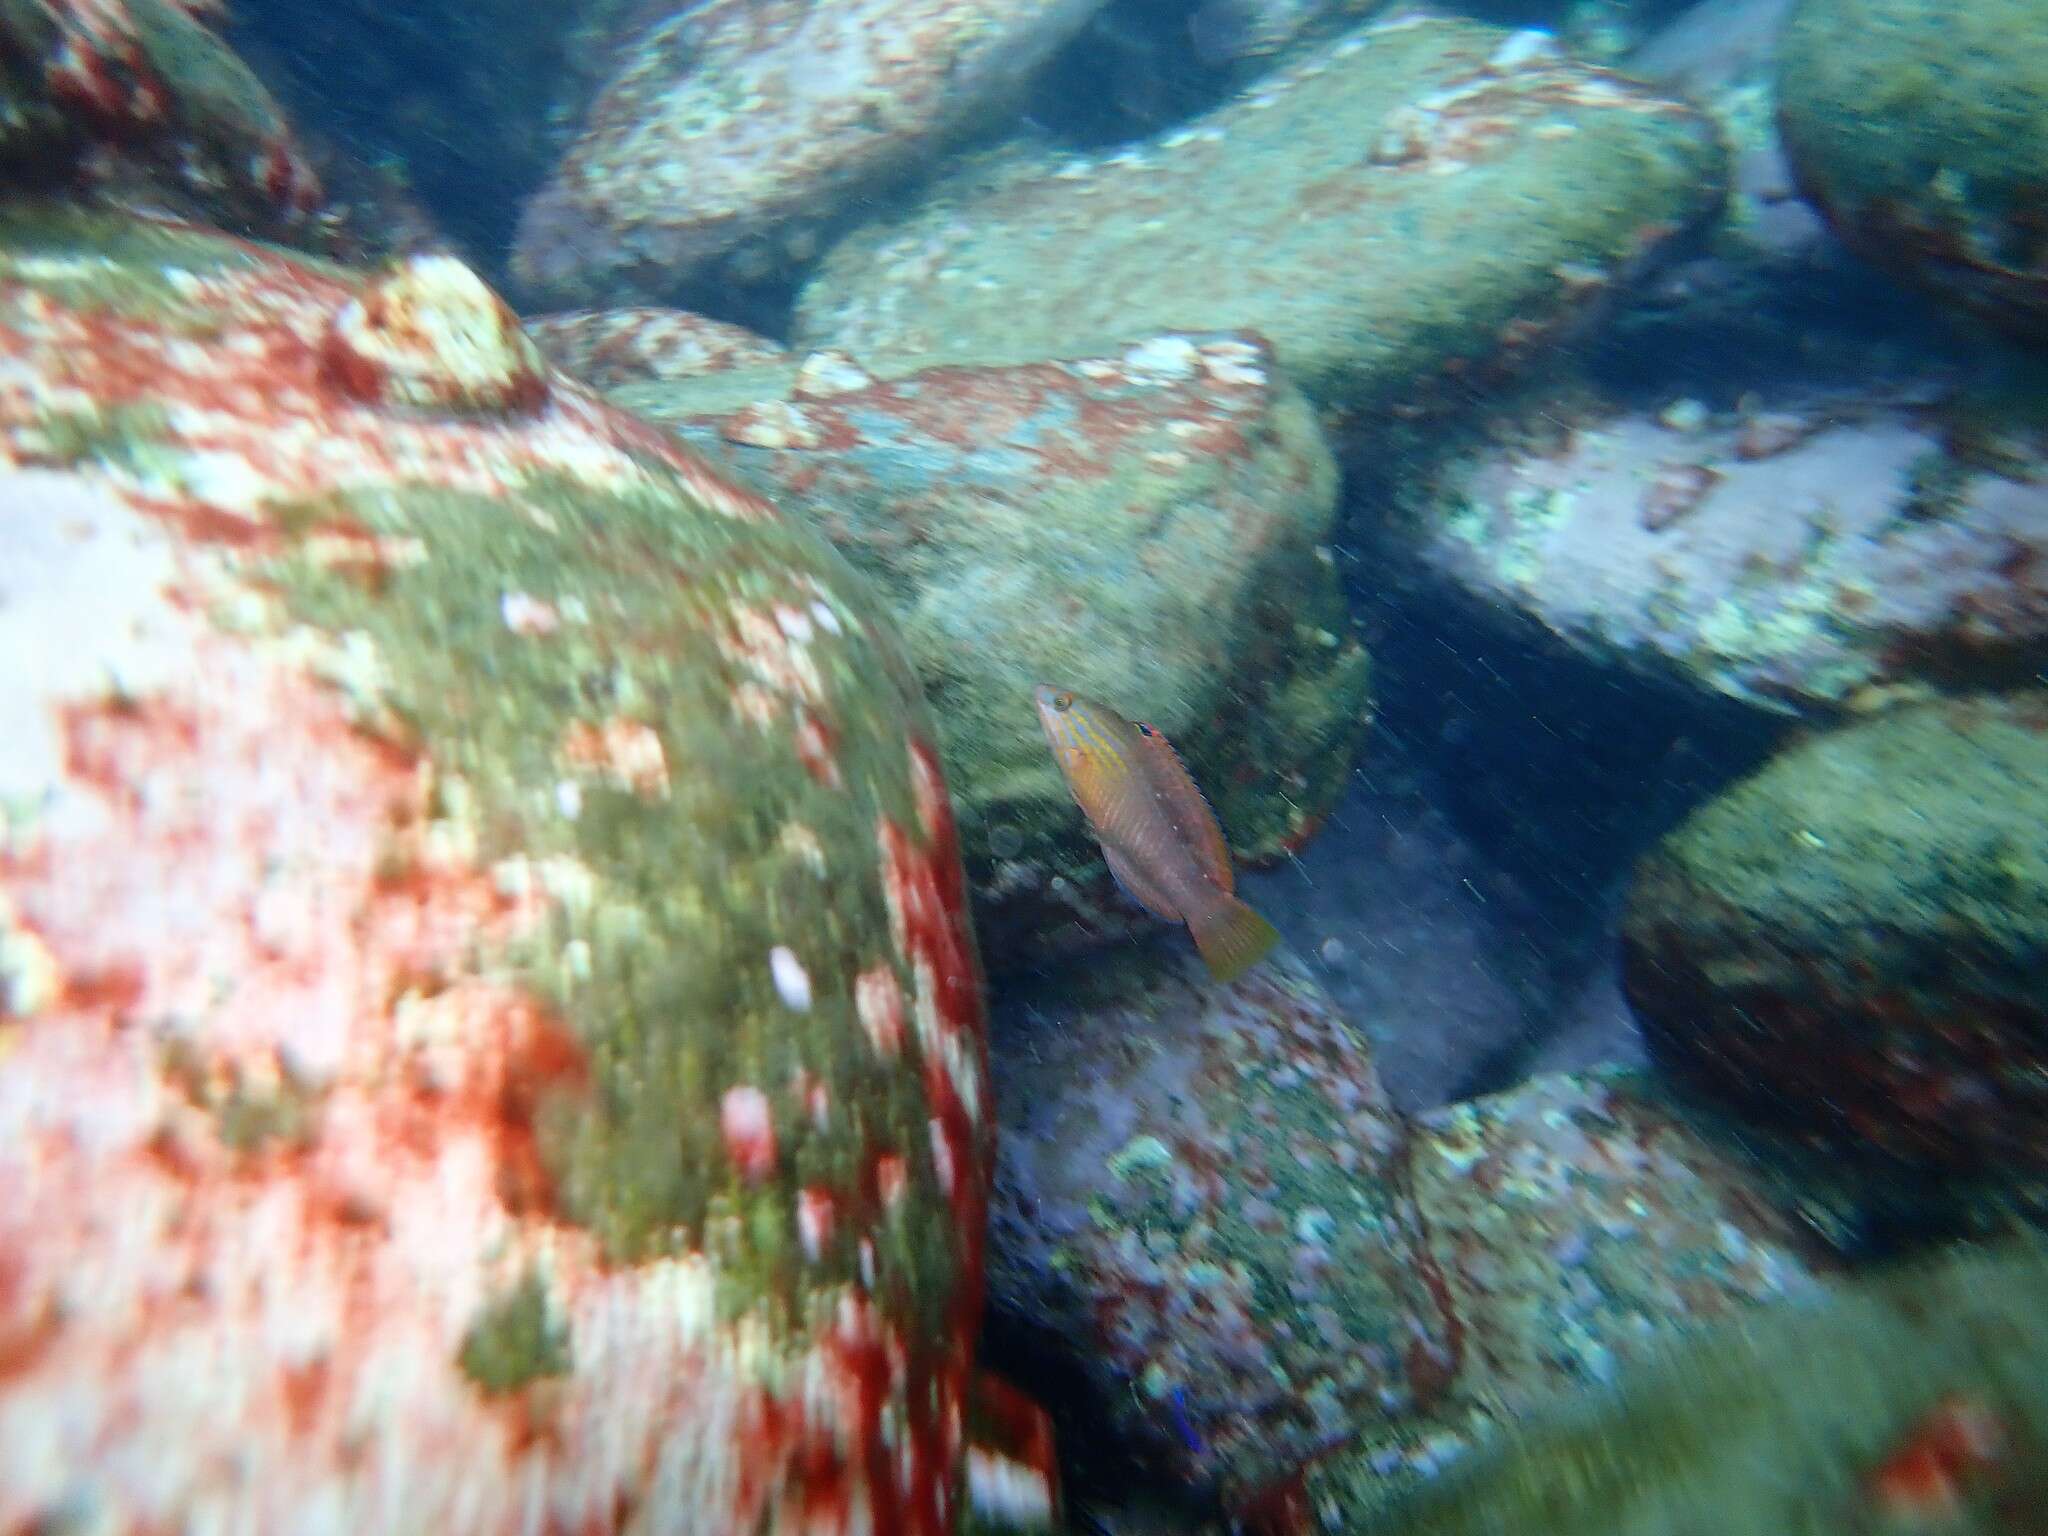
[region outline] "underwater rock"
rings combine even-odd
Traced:
[[[272,96],[204,18],[218,19],[217,7],[199,0],[0,0],[0,175],[14,187],[51,188],[66,180],[240,228],[278,236],[298,226],[320,201],[320,189]]]
[[[1418,1536],[1567,1531],[1583,1536],[1777,1536],[1794,1531],[1830,1536],[1937,1530],[1964,1536],[2031,1536],[2048,1504],[2048,1262],[2037,1247],[2014,1245],[1843,1284],[1809,1303],[1754,1311],[1629,1366],[1614,1388],[1545,1408],[1429,1486],[1388,1507],[1386,1483],[1368,1454],[1343,1453],[1312,1470],[1301,1506],[1319,1512],[1324,1529]]]
[[[1464,1367],[1455,1386],[1459,1403],[1510,1416],[1541,1400],[1610,1380],[1618,1364],[1670,1329],[1713,1321],[1745,1306],[1801,1295],[1813,1285],[1804,1249],[1766,1197],[1756,1170],[1700,1132],[1643,1074],[1611,1070],[1534,1078],[1499,1094],[1433,1111],[1419,1119],[1409,1149],[1410,1188],[1463,1330]]]
[[[1101,0],[851,0],[824,6],[799,0],[714,0],[677,9],[625,48],[623,64],[593,105],[581,136],[522,212],[512,266],[536,292],[572,302],[660,300],[715,260],[751,243],[749,269],[804,265],[819,246],[820,228],[863,195],[904,177],[1013,99],[1032,69],[1088,18]]]
[[[682,385],[624,387],[613,398],[674,430],[721,468],[810,520],[881,589],[907,639],[937,721],[977,905],[977,926],[992,966],[1012,967],[1151,921],[1111,888],[1094,838],[1064,785],[1037,721],[1031,690],[1042,680],[1097,697],[1158,726],[1181,750],[1239,858],[1272,858],[1306,838],[1344,787],[1367,708],[1368,660],[1349,630],[1327,538],[1336,496],[1335,468],[1309,408],[1256,337],[1167,335],[1105,354],[1011,367],[942,367],[873,381],[856,358],[821,355],[775,370],[728,372]]]
[[[1780,134],[1802,190],[1846,243],[1866,257],[1994,324],[2039,342],[2048,340],[2048,181],[2048,53],[2038,42],[2048,31],[2048,0],[1796,0],[1785,23],[1778,81]]]
[[[646,9],[645,0],[407,0],[402,4],[306,4],[197,1],[231,11],[229,34],[314,144],[338,146],[319,160],[336,197],[360,212],[366,178],[389,183],[378,202],[402,195],[432,209],[438,226],[472,258],[500,260],[512,237],[518,201],[539,185],[602,81],[621,28]]]
[[[1523,615],[1589,659],[1778,713],[1826,715],[1895,687],[1932,681],[1977,685],[2022,679],[2048,662],[2048,417],[2021,395],[2016,405],[1956,393],[1937,405],[1920,395],[1814,392],[1687,418],[1599,401],[1543,399],[1529,432],[1506,431],[1397,492],[1418,509],[1400,522],[1418,540],[1425,563],[1483,601]]]
[[[682,310],[645,307],[547,314],[526,319],[526,330],[551,363],[606,391],[628,384],[670,382],[714,373],[775,365],[787,357],[785,348],[744,328]]]
[[[952,1531],[965,1485],[962,1427],[991,1151],[979,981],[945,786],[908,663],[867,586],[812,532],[561,375],[538,398],[452,412],[342,388],[323,357],[336,324],[379,280],[173,225],[17,210],[0,217],[0,520],[10,554],[0,604],[0,1187],[0,1528],[315,1531]],[[474,335],[429,324],[410,332],[408,378],[463,377]]]
[[[1803,741],[1696,812],[1642,863],[1623,926],[1625,988],[1657,1059],[1767,1124],[1884,1170],[2039,1171],[2048,1155],[2048,998],[2041,987],[2048,923],[2048,704],[2030,693],[1910,706]]]
[[[1069,1339],[1107,1414],[1183,1478],[1217,1484],[1235,1502],[1292,1473],[1330,1443],[1440,1397],[1456,1365],[1439,1285],[1433,1286],[1397,1175],[1403,1128],[1379,1089],[1364,1042],[1330,1007],[1300,961],[1283,951],[1232,985],[1213,985],[1192,955],[1124,955],[1061,981],[1061,991],[1018,1001],[996,1027],[994,1069],[1001,1136],[990,1232],[990,1301]]]
[[[1473,379],[1526,358],[1720,204],[1725,157],[1711,125],[1691,110],[1499,29],[1411,16],[1358,30],[1261,81],[1244,96],[1155,140],[1096,154],[1053,157],[1021,150],[942,182],[914,211],[852,235],[829,253],[799,299],[798,343],[845,348],[868,363],[903,356],[1014,362],[1095,354],[1122,342],[1179,329],[1254,330],[1270,340],[1282,366],[1319,406],[1368,417],[1468,396]]]

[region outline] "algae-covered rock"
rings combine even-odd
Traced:
[[[371,278],[166,224],[16,213],[0,220],[0,653],[0,1287],[0,1528],[315,1531],[948,1532],[963,1498],[962,1401],[976,1321],[989,1134],[978,979],[944,781],[906,659],[867,587],[814,533],[536,360],[494,296],[443,257]]]
[[[1756,1169],[1697,1129],[1652,1081],[1631,1071],[1537,1077],[1502,1093],[1433,1111],[1420,1119],[1409,1150],[1409,1178],[1463,1331],[1464,1362],[1456,1389],[1462,1399],[1507,1412],[1612,1378],[1621,1362],[1670,1329],[1710,1323],[1743,1307],[1799,1295],[1813,1285],[1806,1257],[1789,1223],[1764,1198]]]
[[[772,366],[782,361],[786,353],[779,345],[743,328],[682,310],[642,306],[638,308],[567,312],[530,317],[524,322],[534,341],[555,365],[600,388],[610,389],[629,384],[673,381],[737,369]]]
[[[1907,707],[1803,742],[1698,810],[1644,860],[1624,920],[1624,986],[1658,1058],[1770,1123],[1850,1154],[1938,1170],[2039,1170],[2048,1146],[2048,798],[2048,701],[2035,693]]]
[[[2036,1247],[2014,1248],[1953,1258],[1844,1286],[1815,1303],[1757,1312],[1672,1347],[1624,1372],[1616,1387],[1538,1414],[1431,1486],[1388,1508],[1379,1476],[1365,1457],[1341,1454],[1310,1473],[1306,1503],[1321,1512],[1325,1529],[1390,1536],[1452,1536],[1456,1533],[1569,1531],[1589,1536],[1869,1536],[1903,1529],[2014,1536],[2038,1530],[2048,1490],[2048,1262]]]
[[[944,182],[914,211],[850,237],[830,253],[801,297],[796,329],[805,345],[842,347],[871,362],[888,354],[1014,362],[1090,354],[1116,343],[1177,330],[1253,329],[1271,340],[1282,366],[1319,405],[1366,413],[1411,407],[1438,387],[1523,356],[1683,227],[1718,209],[1724,158],[1711,127],[1695,113],[1614,76],[1565,60],[1539,36],[1411,16],[1367,27],[1302,58],[1235,101],[1156,140],[1098,154],[1054,158],[1024,152]]]
[[[714,0],[663,16],[619,50],[618,68],[592,107],[580,137],[522,213],[514,254],[514,271],[537,291],[579,302],[659,300],[714,261],[753,241],[755,267],[770,269],[816,252],[819,230],[858,198],[896,180],[1013,101],[1032,68],[1086,20],[1101,0],[874,0]]]
[[[1163,1464],[1185,1479],[1218,1484],[1233,1503],[1294,1472],[1331,1442],[1413,1412],[1442,1395],[1454,1362],[1442,1294],[1420,1258],[1419,1234],[1398,1177],[1403,1127],[1379,1088],[1363,1039],[1335,1012],[1298,959],[1284,953],[1228,987],[1213,984],[1192,957],[1137,959],[1127,953],[1068,981],[1060,993],[1021,999],[997,1032],[995,1079],[1003,1133],[991,1224],[991,1302],[1067,1340],[1111,1423],[1148,1441]]]
[[[1526,432],[1506,429],[1399,488],[1405,533],[1428,565],[1493,608],[1520,615],[1586,658],[1697,694],[1722,695],[1769,712],[1826,716],[1905,685],[2010,683],[2048,664],[2048,411],[2024,389],[2001,399],[1778,387],[1719,412],[1698,401],[1669,401],[1660,410],[1593,397],[1540,400]]]
[[[1627,1362],[1654,1350],[1678,1331],[1699,1328],[1762,1304],[1778,1304],[1813,1292],[1812,1243],[1796,1233],[1760,1168],[1641,1073],[1611,1069],[1536,1077],[1504,1092],[1432,1111],[1413,1124],[1405,1172],[1423,1236],[1420,1254],[1440,1283],[1451,1318],[1457,1369],[1441,1402],[1361,1436],[1344,1453],[1369,1465],[1380,1480],[1379,1499],[1432,1476],[1472,1448],[1508,1434],[1520,1417],[1614,1380]]]
[[[165,201],[226,225],[275,234],[294,228],[319,201],[320,190],[272,96],[242,61],[199,17],[214,7],[175,0],[0,0],[0,180],[11,186],[47,187],[66,174],[162,205]]]
[[[2044,167],[2048,157],[2048,3],[2039,0],[1797,0],[1785,24],[1778,81],[1780,132],[1802,188],[1847,243],[1870,258],[1997,324],[2048,341],[2048,215],[2044,215]]]
[[[1030,697],[1042,680],[1094,695],[1160,727],[1187,757],[1239,858],[1271,858],[1304,840],[1344,787],[1366,710],[1367,660],[1347,622],[1328,538],[1336,494],[1336,470],[1309,408],[1256,337],[1169,335],[1097,356],[1005,367],[940,367],[875,381],[853,359],[823,353],[776,370],[726,372],[697,382],[621,388],[614,398],[673,428],[717,465],[815,523],[880,589],[906,638],[938,725],[991,962],[1011,966],[1128,925],[1134,910],[1110,888],[1097,847],[1046,746]]]

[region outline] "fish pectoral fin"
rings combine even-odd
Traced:
[[[1126,894],[1155,916],[1170,921],[1181,921],[1181,916],[1175,905],[1155,884],[1139,874],[1119,851],[1105,842],[1102,848],[1110,873]]]
[[[1189,930],[1200,953],[1215,979],[1224,983],[1235,979],[1263,958],[1280,938],[1275,928],[1247,904],[1231,895],[1219,895],[1219,899],[1189,922]]]

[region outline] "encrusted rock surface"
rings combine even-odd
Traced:
[[[289,232],[320,202],[320,188],[266,87],[212,30],[219,8],[203,0],[0,0],[0,169],[10,183],[46,186],[67,175],[84,183],[265,233]]]
[[[1112,1418],[1148,1438],[1183,1477],[1217,1483],[1237,1501],[1292,1473],[1328,1444],[1437,1400],[1456,1369],[1451,1328],[1399,1182],[1403,1126],[1379,1089],[1364,1042],[1331,1007],[1299,961],[1285,954],[1225,988],[1209,983],[1198,962],[1178,954],[1130,975],[1126,958],[1096,973],[1096,996],[1044,996],[1003,1019],[995,1062],[1002,1139],[992,1219],[991,1300],[1069,1337]]]
[[[2048,343],[2048,204],[2043,201],[2048,129],[2048,0],[1976,0],[1961,6],[1942,0],[1796,0],[1785,22],[1778,80],[1779,130],[1802,189],[1846,242],[1866,257],[2017,334]]]
[[[1905,392],[1782,391],[1719,410],[1681,399],[1656,409],[1582,400],[1565,407],[1546,400],[1529,432],[1510,429],[1399,490],[1412,509],[1405,522],[1428,564],[1487,603],[1520,614],[1594,661],[1781,712],[1823,716],[1900,686],[2011,681],[2048,662],[2048,416],[2020,390],[2002,403],[1943,388]]]
[[[1163,730],[1187,758],[1239,857],[1272,858],[1306,838],[1343,789],[1366,712],[1367,657],[1349,630],[1329,547],[1336,470],[1309,408],[1256,337],[1168,335],[1091,357],[1007,367],[940,367],[874,380],[855,358],[825,352],[775,370],[731,371],[688,384],[625,386],[614,398],[675,430],[721,468],[815,523],[881,590],[906,638],[939,727],[978,908],[978,926],[993,965],[1016,965],[1128,926],[1136,909],[1112,891],[1095,841],[1058,774],[1029,701],[1041,680],[1093,694]]]
[[[514,270],[538,292],[572,302],[656,300],[744,242],[759,241],[755,265],[770,268],[817,250],[819,228],[859,195],[904,176],[1012,97],[1032,68],[1087,18],[1101,0],[728,0],[714,0],[664,16],[626,49],[624,62],[593,105],[582,134],[521,215]]]
[[[1100,962],[1041,995],[1016,996],[998,1013],[993,1054],[1001,1135],[991,1229],[991,1299],[1005,1312],[1069,1340],[1109,1419],[1144,1438],[1161,1465],[1214,1484],[1248,1518],[1271,1519],[1299,1496],[1301,1472],[1328,1454],[1370,1467],[1384,1497],[1438,1470],[1534,1408],[1611,1381],[1622,1364],[1674,1332],[1812,1292],[1811,1247],[1776,1208],[1760,1171],[1640,1074],[1619,1070],[1536,1078],[1506,1092],[1404,1120],[1382,1093],[1364,1037],[1336,1012],[1299,958],[1287,953],[1226,989],[1209,984],[1189,958]]]
[[[313,1531],[951,1531],[965,1485],[962,1438],[991,1137],[978,976],[945,787],[907,663],[866,587],[814,534],[563,376],[494,396],[469,344],[507,344],[472,278],[413,289],[399,398],[335,372],[335,327],[407,271],[370,278],[169,225],[14,212],[0,222],[0,651],[0,1186],[0,1527]]]
[[[1762,1311],[1667,1347],[1624,1372],[1614,1389],[1550,1407],[1403,1504],[1387,1509],[1382,1474],[1363,1456],[1336,1456],[1313,1471],[1299,1508],[1316,1511],[1325,1529],[1382,1531],[1391,1536],[1462,1536],[1509,1531],[1569,1531],[1594,1536],[1773,1536],[1792,1531],[1834,1536],[1935,1529],[1964,1536],[2029,1536],[2048,1502],[2048,1264],[2035,1246],[2014,1245],[1841,1286],[1808,1304]]]
[[[1697,811],[1643,862],[1623,929],[1625,987],[1657,1058],[1772,1125],[1883,1169],[2038,1171],[2048,1156],[2048,998],[2041,985],[2048,941],[2048,710],[2034,692],[1908,707],[1804,741]]]
[[[1053,158],[1020,150],[945,181],[908,213],[854,234],[831,251],[801,297],[796,327],[801,344],[843,347],[870,363],[893,354],[1015,362],[1076,355],[1170,330],[1251,329],[1270,339],[1284,368],[1318,405],[1364,413],[1414,409],[1442,390],[1462,399],[1473,375],[1515,364],[1627,277],[1681,228],[1712,217],[1720,203],[1725,155],[1702,117],[1623,79],[1566,60],[1540,35],[1409,16],[1358,30],[1270,76],[1239,99],[1158,139],[1109,152]]]
[[[524,323],[529,334],[553,364],[597,387],[608,390],[627,384],[674,381],[732,370],[776,365],[786,358],[785,348],[743,328],[683,310],[641,307],[622,309],[563,312],[530,317]]]

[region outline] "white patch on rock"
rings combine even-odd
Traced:
[[[0,570],[0,744],[0,802],[39,803],[63,781],[64,755],[57,712],[65,704],[148,694],[189,673],[188,659],[200,625],[168,595],[180,576],[171,538],[159,524],[125,504],[116,494],[79,476],[24,469],[0,474],[0,546],[8,551]]]
[[[807,1012],[811,1009],[813,997],[811,982],[805,969],[792,950],[785,946],[776,946],[770,951],[769,960],[772,977],[778,993],[785,1005],[798,1012]]]

